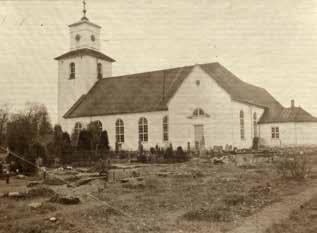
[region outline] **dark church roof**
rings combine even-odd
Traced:
[[[88,93],[80,98],[69,110],[64,116],[66,118],[86,117],[93,116],[130,113],[149,112],[167,110],[168,101],[173,97],[177,90],[195,66],[187,66],[183,67],[128,75],[106,78],[97,81]],[[270,116],[275,112],[279,112],[283,107],[264,89],[247,83],[242,81],[221,65],[218,62],[198,65],[225,90],[231,97],[234,100],[266,108],[265,115]]]
[[[317,122],[317,118],[313,116],[306,111],[300,107],[291,107],[289,108],[284,108],[278,113],[274,115],[261,119],[260,123],[275,123],[294,122]]]
[[[66,58],[75,57],[79,56],[88,55],[104,60],[111,62],[115,62],[115,60],[108,56],[98,51],[91,49],[85,48],[81,48],[83,49],[78,49],[70,51],[59,56],[54,59],[57,60]]]

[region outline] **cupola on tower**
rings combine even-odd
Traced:
[[[115,60],[108,56],[100,52],[100,37],[101,27],[88,19],[86,15],[87,13],[85,0],[83,3],[83,16],[79,21],[69,25],[70,37],[70,50],[54,59],[58,61],[58,121],[61,125],[63,122],[63,116],[80,101],[84,95],[88,92],[97,81],[103,78],[111,77],[112,73],[112,64]]]
[[[70,43],[71,50],[74,50],[82,48],[88,48],[93,49],[99,51],[100,49],[100,31],[101,27],[100,26],[89,21],[87,17],[86,18],[86,13],[85,2],[83,2],[84,4],[84,8],[83,12],[84,14],[80,21],[69,25],[70,31],[71,45]]]

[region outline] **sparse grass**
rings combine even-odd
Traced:
[[[244,203],[246,198],[244,194],[239,194],[235,193],[233,194],[229,194],[225,195],[224,200],[223,198],[223,203],[224,201],[225,205],[230,206],[235,206],[239,204],[243,204]]]
[[[198,233],[210,231],[210,229],[221,229],[230,230],[245,217],[253,214],[265,206],[277,201],[284,195],[289,194],[290,190],[295,194],[302,190],[309,182],[288,181],[283,179],[278,179],[274,170],[270,164],[257,165],[254,169],[242,169],[232,164],[218,166],[211,163],[198,163],[196,160],[180,164],[143,166],[140,171],[143,181],[135,179],[127,183],[109,183],[105,188],[102,182],[94,182],[78,187],[48,186],[58,194],[62,191],[68,194],[79,196],[82,204],[71,206],[63,206],[45,202],[50,197],[40,192],[31,199],[19,200],[13,200],[5,198],[0,198],[0,229],[6,229],[8,233],[13,233],[15,222],[24,223],[29,222],[29,218],[38,216],[39,221],[34,223],[34,232],[39,233],[36,224],[43,225],[45,232],[55,232],[58,225],[58,232],[68,232],[72,233],[85,232],[89,233],[102,232],[108,233],[113,232],[120,233],[135,232],[178,232],[180,228],[185,232],[193,232]],[[44,201],[40,208],[32,210],[28,207],[29,201]],[[58,213],[58,223],[51,223],[43,218],[50,217]],[[99,200],[86,199],[82,197],[87,193],[95,195]],[[112,209],[108,205],[120,210],[133,218],[120,214]],[[163,172],[169,174],[164,177],[156,175]],[[97,191],[100,185],[104,189]]]
[[[278,174],[285,178],[302,179],[304,179],[308,177],[311,173],[312,166],[312,162],[309,156],[304,154],[289,154],[287,153],[280,156],[278,161],[275,162],[275,168]]]
[[[193,210],[186,212],[183,216],[183,218],[189,221],[194,221],[223,222],[229,222],[233,220],[233,215],[229,208],[226,206],[217,205],[210,208],[202,208],[197,210]]]
[[[13,228],[12,230],[17,233],[42,233],[47,232],[47,227],[45,225],[36,223],[34,224],[25,224],[17,225],[15,229]]]
[[[269,229],[265,232],[268,233],[313,233],[317,232],[317,196],[304,205],[299,209],[294,211],[288,219],[281,223],[275,224]]]

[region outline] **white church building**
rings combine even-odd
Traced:
[[[289,108],[284,108],[267,90],[242,81],[219,63],[213,63],[190,65],[183,67],[112,77],[112,63],[116,61],[100,51],[100,33],[101,27],[89,21],[84,12],[84,17],[78,22],[69,25],[70,33],[70,51],[55,58],[58,63],[58,120],[64,130],[70,133],[83,129],[90,121],[99,121],[102,128],[108,132],[110,146],[114,149],[116,142],[124,149],[133,150],[138,148],[139,140],[146,149],[157,145],[162,146],[172,143],[174,147],[180,146],[187,148],[186,146],[211,148],[215,146],[224,146],[228,145],[239,148],[250,148],[254,137],[258,137],[262,145],[273,146],[309,145],[317,143],[317,119],[300,107],[294,107],[294,100]]]

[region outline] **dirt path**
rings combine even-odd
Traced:
[[[230,233],[265,233],[266,230],[275,223],[278,223],[289,217],[292,212],[298,208],[303,204],[313,198],[317,193],[317,181],[315,180],[312,186],[307,189],[299,194],[286,197],[280,202],[272,205],[265,208],[261,211],[247,218],[241,226],[229,232]]]

